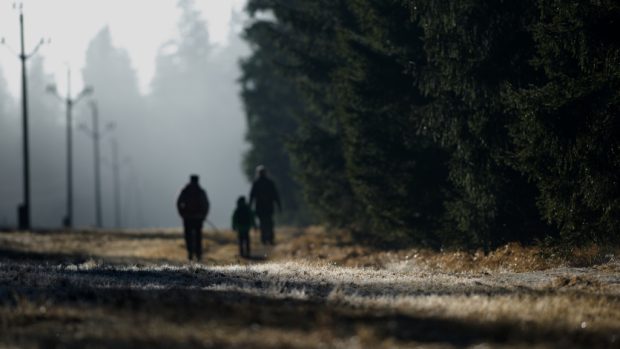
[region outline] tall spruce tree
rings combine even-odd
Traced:
[[[266,11],[268,19],[254,22],[248,32],[260,33],[261,40],[254,40],[254,52],[268,51],[282,84],[298,95],[300,103],[295,106],[296,132],[288,151],[299,167],[298,177],[309,202],[329,223],[353,226],[379,242],[405,241],[433,245],[460,245],[489,248],[508,241],[528,242],[556,233],[544,220],[555,223],[563,235],[602,241],[604,236],[617,239],[618,205],[618,120],[618,42],[613,34],[618,26],[618,5],[610,1],[581,3],[546,0],[507,2],[420,0],[412,1],[352,0],[348,1],[302,1],[250,0],[249,12]],[[274,105],[285,109],[286,103],[272,99]],[[270,127],[260,136],[270,138]],[[264,83],[258,90],[269,91]]]
[[[540,190],[539,205],[545,217],[559,228],[564,240],[574,243],[620,241],[620,197],[620,41],[617,34],[620,29],[620,4],[616,1],[569,1],[539,0],[537,4],[538,17],[531,28],[537,49],[533,65],[544,72],[545,79],[536,85],[515,87],[511,96],[518,118],[511,129],[516,145],[519,168],[526,172]]]
[[[453,198],[446,203],[448,210],[448,223],[467,239],[465,243],[490,247],[509,240],[528,241],[544,232],[546,228],[541,223],[535,204],[535,189],[522,174],[511,166],[512,146],[508,136],[509,114],[505,112],[505,104],[501,92],[506,83],[524,85],[536,77],[529,64],[533,45],[527,28],[535,11],[529,1],[509,2],[463,1],[447,2],[438,0],[416,1],[411,4],[414,17],[424,30],[425,49],[428,65],[419,85],[429,96],[433,96],[435,104],[428,107],[429,133],[436,136],[450,152],[450,179],[455,189]]]
[[[380,238],[373,236],[372,240],[393,245],[411,242],[438,247],[442,239],[437,235],[444,212],[443,203],[446,195],[447,155],[432,139],[421,132],[421,120],[424,107],[428,102],[428,98],[422,95],[415,82],[425,64],[421,27],[409,20],[409,13],[400,1],[370,0],[349,1],[354,19],[342,23],[341,34],[343,41],[341,48],[342,61],[346,62],[333,78],[333,84],[338,87],[338,114],[343,125],[343,131],[347,173],[357,197],[361,201],[372,224],[370,232],[381,231]]]
[[[299,185],[294,178],[292,163],[286,144],[293,139],[298,125],[295,117],[302,109],[302,104],[295,85],[283,76],[278,67],[278,51],[274,48],[269,36],[264,34],[262,24],[258,23],[246,30],[244,37],[248,41],[255,45],[256,49],[251,56],[241,62],[242,75],[241,80],[241,95],[244,102],[248,127],[246,138],[252,146],[245,154],[243,167],[247,177],[252,181],[255,177],[255,169],[258,164],[265,165],[278,185],[283,205],[285,209],[282,221],[286,223],[308,223],[310,218],[304,203]]]
[[[363,215],[347,177],[341,135],[341,126],[335,113],[335,102],[336,92],[330,78],[337,68],[340,61],[337,55],[337,43],[334,39],[345,1],[274,1],[252,0],[248,3],[248,11],[252,14],[259,12],[270,13],[275,20],[256,20],[248,31],[262,31],[261,36],[270,41],[280,57],[276,62],[283,75],[298,88],[301,98],[302,108],[293,115],[299,124],[295,137],[289,144],[288,148],[291,154],[297,178],[302,183],[306,200],[319,217],[336,226],[353,226],[359,224]]]

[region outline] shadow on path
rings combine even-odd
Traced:
[[[521,321],[471,321],[403,313],[393,309],[373,310],[352,307],[327,300],[332,291],[346,283],[328,282],[319,278],[274,276],[248,268],[169,267],[125,266],[108,264],[88,266],[79,266],[91,258],[85,255],[24,252],[0,248],[0,307],[16,307],[18,299],[27,299],[35,303],[63,305],[82,309],[92,307],[103,308],[120,318],[129,319],[138,315],[142,318],[157,319],[190,326],[196,323],[210,322],[242,329],[257,324],[263,327],[285,330],[310,331],[324,329],[339,338],[348,338],[358,335],[361,328],[371,328],[377,338],[392,338],[406,342],[467,346],[479,343],[528,345],[539,344],[553,348],[592,347],[603,348],[615,346],[608,334],[594,330],[560,330],[535,324],[527,326]],[[545,294],[541,291],[500,288],[474,284],[426,292],[422,284],[417,290],[400,287],[399,282],[364,282],[341,290],[341,292],[370,297],[390,295],[401,296],[447,295],[462,296],[480,295]],[[107,338],[55,339],[45,335],[31,339],[41,347],[89,347],[96,339],[97,347],[124,348],[146,345],[155,348],[184,347],[208,348],[199,342],[179,342],[171,338],[158,340],[115,338],[112,334]],[[22,324],[9,324],[4,328],[8,340],[27,341],[20,333]],[[87,311],[83,316],[91,316]]]

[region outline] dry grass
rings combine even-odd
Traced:
[[[287,239],[275,252],[274,257],[282,259],[299,259],[320,260],[344,266],[382,268],[396,264],[415,264],[417,268],[440,272],[477,273],[502,272],[523,272],[570,266],[575,267],[589,267],[610,265],[620,253],[620,249],[593,245],[569,250],[546,251],[537,246],[524,247],[517,243],[509,243],[485,255],[482,250],[474,251],[450,250],[438,252],[427,249],[414,248],[391,251],[384,251],[354,244],[350,235],[342,231],[327,231],[321,227],[312,227],[291,239]]]
[[[254,259],[239,259],[233,232],[205,233],[205,260],[201,264],[187,263],[181,233],[177,230],[143,231],[0,233],[0,347],[39,348],[126,348],[139,347],[168,348],[303,348],[496,347],[517,348],[618,347],[620,339],[620,266],[609,249],[592,247],[576,250],[570,255],[543,253],[538,249],[509,244],[485,256],[480,252],[445,251],[440,253],[421,249],[379,251],[354,245],[346,234],[313,227],[303,231],[291,228],[278,231],[278,244],[274,249],[253,245]]]
[[[485,255],[482,250],[474,251],[451,250],[438,252],[427,249],[414,248],[391,251],[385,251],[354,244],[350,236],[344,231],[328,231],[321,227],[310,227],[306,229],[284,228],[279,230],[277,248],[264,248],[258,244],[258,232],[252,231],[253,254],[260,259],[268,255],[271,261],[306,260],[351,267],[385,268],[399,264],[415,264],[416,268],[439,272],[478,273],[501,272],[526,272],[561,267],[613,267],[616,256],[620,253],[619,249],[594,245],[558,251],[544,251],[538,246],[524,247],[517,243],[507,244]],[[93,258],[102,258],[116,260],[126,259],[158,262],[181,263],[186,261],[184,242],[180,229],[163,229],[152,231],[131,230],[127,231],[92,231],[4,234],[0,234],[0,248],[33,252],[70,254]],[[229,231],[207,231],[204,235],[205,264],[224,265],[234,263],[246,264],[256,262],[238,258],[235,233]]]

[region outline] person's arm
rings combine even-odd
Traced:
[[[253,204],[256,198],[255,197],[255,187],[256,187],[255,183],[253,183],[251,189],[249,196],[249,204],[248,204],[251,209],[253,206]]]
[[[185,207],[184,200],[184,191],[182,190],[177,199],[176,205],[179,215],[182,216],[184,215],[184,205]]]
[[[210,209],[210,204],[206,191],[203,190],[202,193],[202,200],[201,198],[203,211],[205,217],[205,219],[208,214]]]

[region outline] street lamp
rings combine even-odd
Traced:
[[[21,61],[22,99],[22,137],[23,143],[22,147],[23,153],[23,203],[18,206],[18,224],[20,230],[27,230],[31,228],[30,209],[30,181],[29,136],[28,108],[27,89],[27,82],[26,61],[38,52],[41,46],[47,42],[42,38],[29,55],[25,53],[24,32],[24,26],[23,3],[13,3],[13,8],[19,10],[20,30],[20,43],[21,49],[19,54],[9,46],[4,37],[0,39],[0,44],[5,46],[12,52],[16,54]],[[48,38],[47,43],[51,42]]]
[[[125,158],[122,164],[119,160],[119,148],[117,139],[114,137],[111,141],[112,151],[112,168],[113,174],[114,196],[114,207],[115,227],[120,230],[122,223],[121,213],[120,190],[120,166],[129,161],[129,159]]]
[[[93,139],[94,159],[95,193],[95,206],[96,228],[102,228],[102,212],[101,197],[100,164],[101,163],[100,150],[99,146],[101,137],[106,133],[104,132],[113,130],[115,127],[115,123],[108,123],[103,132],[100,132],[99,127],[99,116],[97,104],[95,101],[90,101],[89,105],[90,105],[92,113],[92,129],[84,124],[78,126],[80,130],[84,132]]]
[[[68,68],[67,75],[67,93],[64,98],[60,96],[55,85],[47,85],[47,92],[57,97],[61,101],[66,102],[66,115],[67,151],[67,200],[66,215],[63,220],[63,226],[67,228],[73,228],[73,175],[72,170],[73,166],[72,151],[72,112],[73,106],[79,102],[83,98],[93,93],[94,89],[90,86],[86,86],[76,97],[72,98],[71,91],[71,70]]]
[[[119,151],[119,146],[117,138],[114,137],[110,139],[110,143],[112,150],[112,157],[111,162],[104,160],[104,164],[108,165],[111,167],[113,178],[114,210],[114,226],[118,229],[122,228],[121,191],[120,175],[121,167],[131,163],[132,159],[128,157],[124,157],[121,161]],[[116,128],[116,124],[112,123],[108,127]]]

